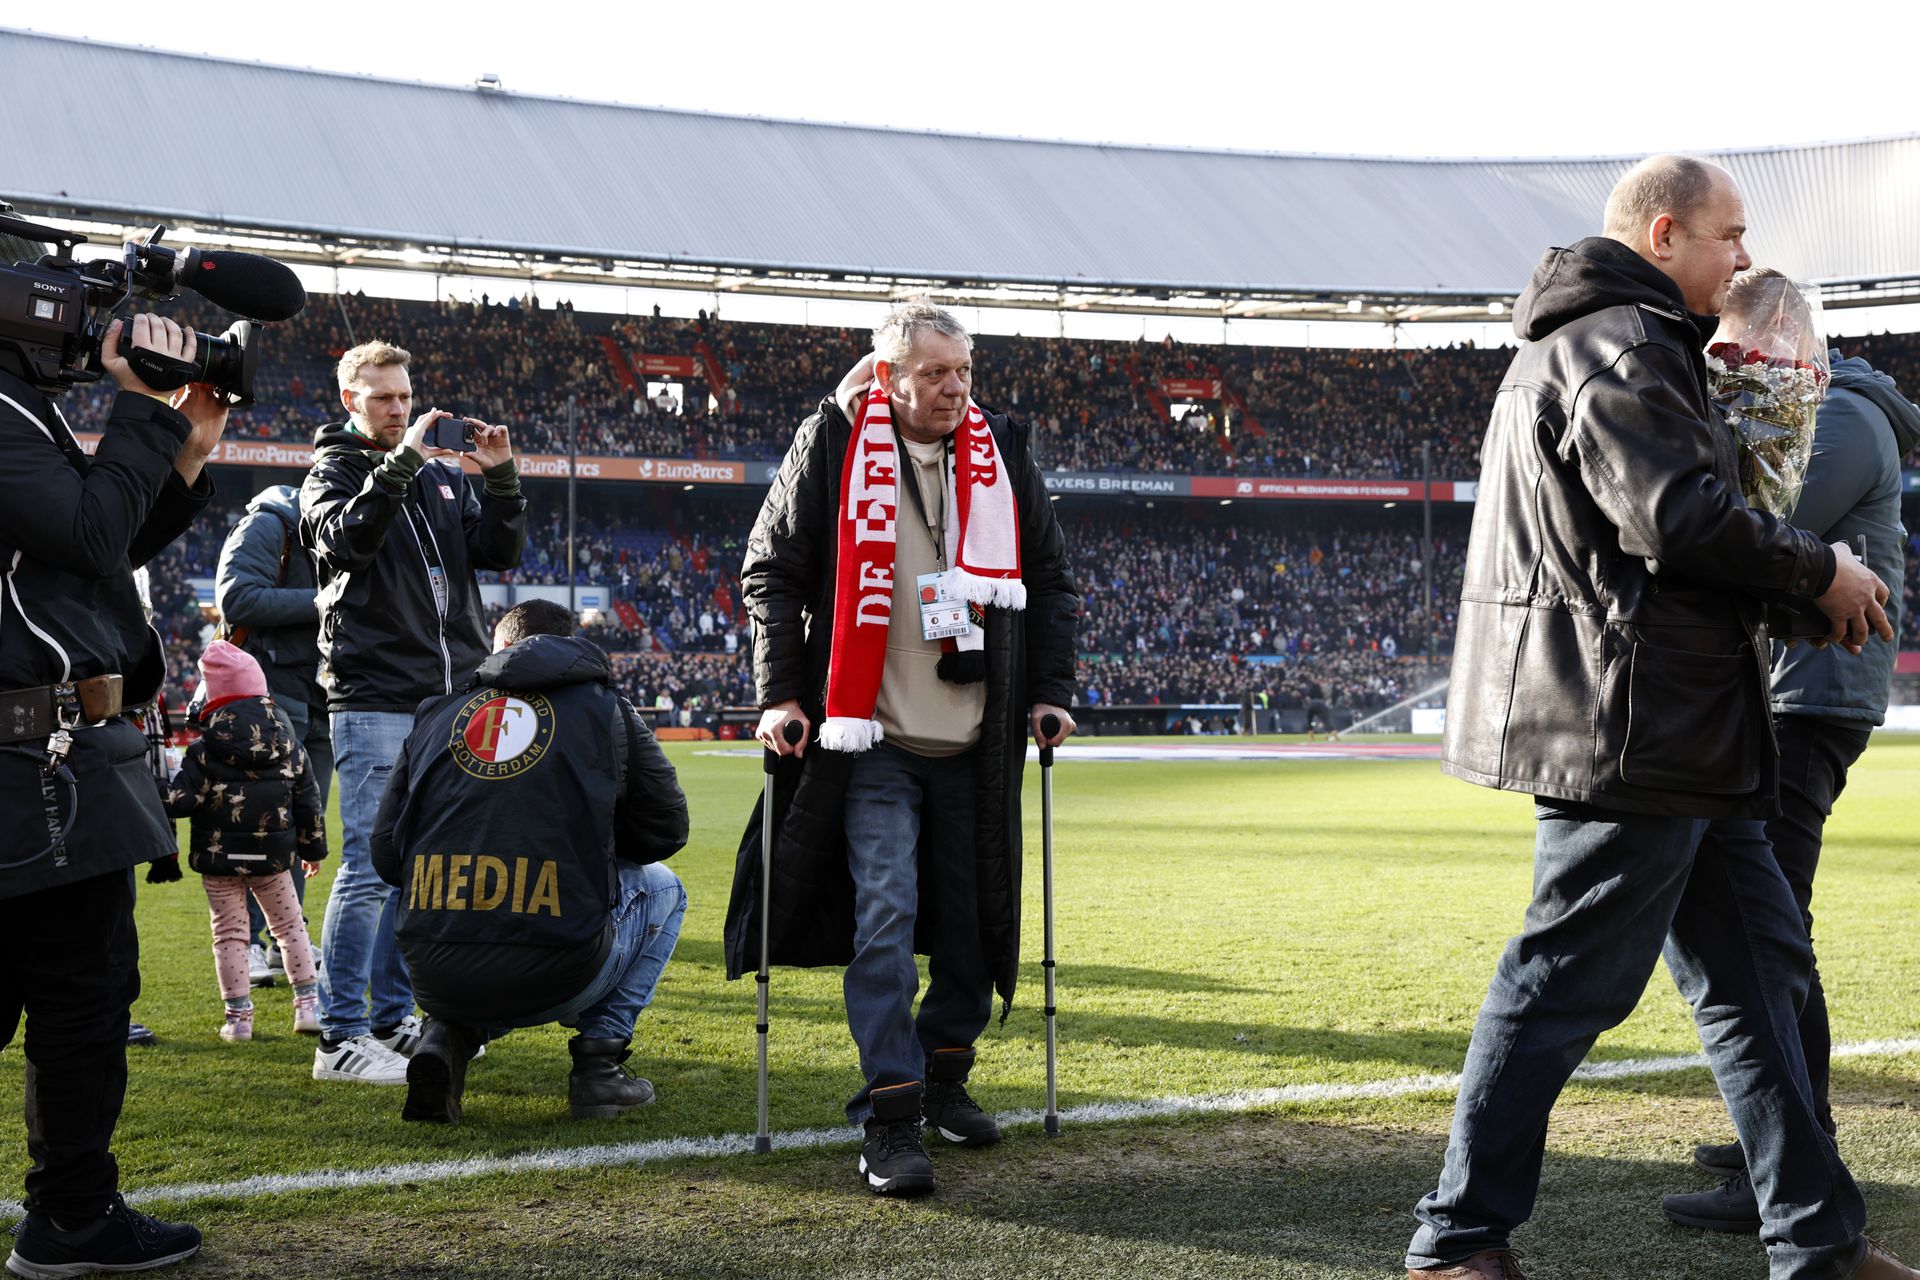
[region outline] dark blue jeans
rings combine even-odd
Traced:
[[[1534,893],[1521,935],[1511,940],[1501,958],[1471,1038],[1440,1185],[1416,1206],[1417,1229],[1407,1256],[1408,1267],[1441,1267],[1507,1244],[1510,1231],[1531,1216],[1543,1161],[1549,1112],[1566,1082],[1599,1035],[1631,1014],[1661,953],[1693,1006],[1704,1047],[1746,1150],[1759,1197],[1772,1280],[1838,1280],[1863,1257],[1864,1202],[1816,1115],[1796,1025],[1812,966],[1810,945],[1792,894],[1773,859],[1761,823],[1652,817],[1555,801],[1538,806]]]
[[[938,1049],[970,1047],[990,1020],[993,987],[979,943],[975,865],[975,761],[973,752],[942,758],[923,757],[883,743],[859,756],[850,775],[844,820],[855,892],[855,954],[844,975],[844,994],[850,1030],[859,1050],[865,1085],[848,1103],[847,1115],[858,1124],[872,1114],[868,1096],[874,1088],[924,1080],[927,1056]],[[919,985],[914,942],[918,923],[929,948],[929,985],[916,1017],[912,1004]]]
[[[1781,813],[1765,823],[1773,854],[1792,891],[1810,936],[1813,924],[1811,900],[1823,843],[1824,825],[1845,786],[1849,769],[1867,747],[1872,730],[1863,723],[1841,724],[1798,715],[1784,715],[1778,720]],[[1829,1099],[1831,1038],[1825,995],[1816,963],[1798,1026],[1816,1109],[1829,1134],[1835,1131]]]

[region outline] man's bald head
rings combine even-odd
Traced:
[[[1684,224],[1688,215],[1711,200],[1719,181],[1732,182],[1731,174],[1718,165],[1686,155],[1664,154],[1645,159],[1623,175],[1609,195],[1605,213],[1604,234],[1638,250],[1652,221],[1664,213]]]
[[[1737,182],[1725,168],[1687,155],[1656,155],[1631,168],[1616,184],[1606,205],[1604,235],[1625,245],[1674,280],[1690,310],[1705,315],[1718,314],[1734,274],[1752,265],[1742,242],[1746,229],[1744,205]]]

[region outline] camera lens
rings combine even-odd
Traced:
[[[258,345],[255,339],[255,324],[247,320],[239,320],[218,338],[201,333],[198,340],[207,347],[202,366],[205,371],[202,380],[210,383],[227,396],[234,407],[244,408],[254,403],[254,384],[258,361]]]

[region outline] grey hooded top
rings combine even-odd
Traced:
[[[1906,533],[1900,519],[1901,460],[1920,443],[1920,409],[1903,396],[1890,377],[1858,357],[1842,359],[1838,350],[1832,354],[1832,380],[1817,417],[1814,445],[1803,494],[1791,518],[1793,524],[1818,533],[1828,543],[1866,539],[1866,562],[1890,588],[1886,611],[1897,636],[1899,630]],[[1776,644],[1771,701],[1776,713],[1814,717],[1852,724],[1879,725],[1884,721],[1897,645],[1872,639],[1858,657],[1832,645],[1822,650],[1803,644],[1789,648]]]

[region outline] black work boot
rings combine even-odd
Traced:
[[[654,1091],[649,1081],[632,1075],[621,1066],[629,1056],[630,1039],[592,1038],[576,1035],[567,1042],[574,1063],[568,1078],[569,1107],[574,1119],[612,1119],[654,1100]]]
[[[921,1142],[922,1085],[917,1081],[873,1090],[869,1098],[875,1114],[865,1122],[865,1137],[858,1169],[874,1194],[909,1195],[932,1191],[934,1184],[933,1166]]]
[[[1699,1144],[1693,1150],[1693,1161],[1696,1167],[1722,1178],[1730,1178],[1744,1171],[1747,1166],[1743,1150],[1739,1141],[1723,1144]]]
[[[435,1123],[458,1124],[462,1116],[462,1098],[467,1067],[481,1043],[480,1033],[475,1028],[435,1018],[428,1021],[414,1049],[406,1070],[407,1093],[402,1112],[403,1120]]]
[[[1666,1195],[1662,1199],[1662,1211],[1668,1219],[1679,1225],[1710,1231],[1744,1234],[1758,1234],[1762,1225],[1756,1194],[1749,1173],[1743,1169],[1713,1190],[1698,1193]]]
[[[949,1142],[965,1146],[985,1146],[998,1142],[1002,1135],[997,1123],[974,1102],[965,1086],[975,1059],[973,1048],[935,1050],[928,1058],[928,1081],[923,1105],[926,1124]]]

